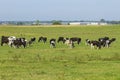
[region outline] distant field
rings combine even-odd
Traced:
[[[97,26],[68,26],[64,25],[60,26],[31,26],[24,26],[0,25],[0,36],[4,35],[5,36],[9,36],[24,37],[28,40],[32,37],[36,37],[38,41],[38,37],[43,36],[47,36],[48,40],[46,44],[42,43],[38,43],[37,41],[32,45],[26,48],[21,48],[17,49],[9,47],[8,45],[0,46],[0,80],[120,80],[120,25]],[[68,37],[78,37],[82,38],[82,41],[80,45],[75,44],[75,48],[71,49],[67,46],[61,43],[57,43],[56,48],[50,48],[49,43],[49,39],[52,38],[56,38],[56,40],[59,36]],[[111,38],[116,38],[115,42],[111,44],[110,48],[103,48],[99,50],[95,49],[91,49],[90,46],[86,46],[85,43],[85,39],[96,40],[101,37],[104,37],[107,36]]]

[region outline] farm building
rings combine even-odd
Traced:
[[[107,23],[95,22],[71,22],[68,24],[73,25],[107,25]]]
[[[80,22],[71,22],[68,24],[73,25],[80,25]]]

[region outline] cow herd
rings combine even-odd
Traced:
[[[95,48],[95,47],[99,49],[101,49],[101,47],[105,47],[109,48],[111,43],[115,41],[116,39],[117,38],[113,38],[109,39],[109,37],[102,37],[104,38],[100,38],[97,40],[92,40],[86,39],[86,45],[90,45],[92,47],[90,48]]]
[[[27,44],[27,40],[24,38],[17,38],[14,36],[2,36],[1,39],[1,46],[4,46],[2,45],[7,44],[11,47],[19,48],[19,47],[23,46],[25,48]]]
[[[5,44],[9,45],[10,47],[19,48],[23,46],[25,48],[28,46],[32,45],[35,41],[36,43],[36,38],[34,37],[30,38],[30,40],[25,40],[27,39],[22,37],[18,38],[14,36],[1,36],[1,46],[3,46]],[[56,44],[58,43],[59,45],[60,42],[66,45],[71,48],[74,48],[76,43],[79,45],[81,42],[81,38],[77,37],[65,38],[67,37],[58,37],[58,39],[53,38],[49,39],[49,43],[50,47],[52,48],[56,48]],[[86,45],[90,45],[92,47],[90,48],[94,48],[101,49],[103,47],[107,47],[107,48],[111,46],[109,45],[117,39],[115,38],[111,38],[111,39],[108,37],[104,37],[102,38],[98,38],[98,40],[92,40],[86,39],[85,42]],[[48,40],[48,39],[49,38],[42,36],[38,38],[38,42],[41,42],[46,43]]]

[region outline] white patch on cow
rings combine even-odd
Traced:
[[[106,40],[105,46],[108,48],[109,46],[110,40]]]
[[[92,42],[91,44],[91,49],[94,49],[95,47]]]
[[[53,48],[55,48],[55,41],[51,41],[50,43],[50,47]]]
[[[15,39],[16,41],[16,37],[15,36],[12,36],[8,37],[9,42],[8,43],[8,44],[11,48],[14,41]]]
[[[74,45],[73,41],[69,40],[67,40],[66,39],[65,44],[71,48],[75,47],[74,46]]]
[[[66,40],[65,43],[67,45],[71,44],[70,43],[70,40]]]

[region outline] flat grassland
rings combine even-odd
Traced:
[[[60,26],[15,26],[8,25],[6,26],[1,25],[0,28],[0,36],[4,35],[5,36],[9,36],[24,37],[28,40],[32,37],[36,37],[37,39],[35,43],[28,47],[24,49],[23,47],[22,47],[18,49],[9,47],[8,45],[0,46],[0,80],[120,80],[120,25],[97,26],[68,26],[64,25]],[[49,44],[49,40],[50,38],[54,38],[58,39],[59,36],[68,37],[81,37],[82,41],[80,45],[75,44],[75,48],[71,49],[69,47],[62,43],[58,43],[56,44],[56,48],[50,48]],[[90,46],[86,46],[85,43],[85,39],[96,40],[101,37],[104,37],[107,36],[111,38],[116,38],[116,41],[112,43],[110,47],[108,48],[101,48],[100,50],[96,49],[91,49]],[[47,43],[38,43],[37,41],[39,36],[46,36],[48,39]]]

